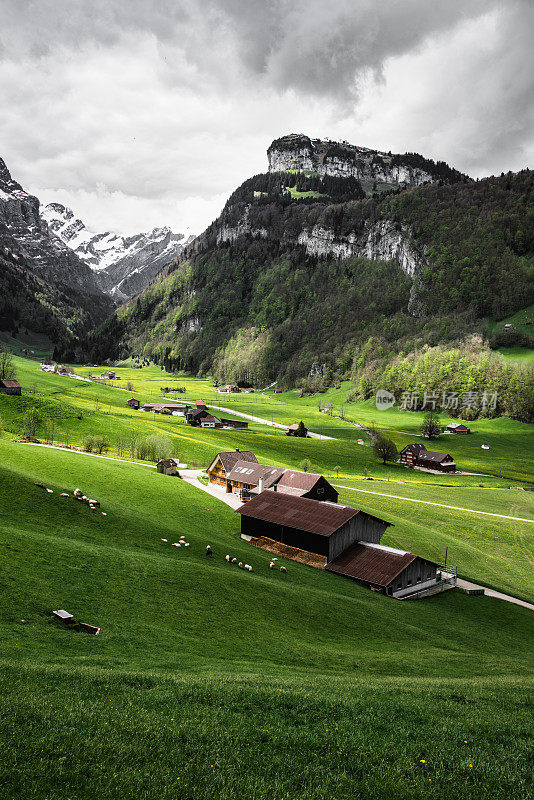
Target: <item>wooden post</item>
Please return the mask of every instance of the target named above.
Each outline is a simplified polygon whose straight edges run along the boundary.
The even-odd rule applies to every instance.
[[[444,564],[446,567],[447,562],[448,548],[449,547],[446,547],[445,560]]]

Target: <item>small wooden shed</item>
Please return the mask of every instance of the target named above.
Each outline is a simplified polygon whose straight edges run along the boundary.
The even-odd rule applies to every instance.
[[[4,394],[21,396],[21,386],[19,382],[15,380],[11,379],[0,379],[0,393]]]
[[[157,464],[157,472],[162,474],[169,475],[177,475],[177,470],[176,461],[173,459],[161,459]]]

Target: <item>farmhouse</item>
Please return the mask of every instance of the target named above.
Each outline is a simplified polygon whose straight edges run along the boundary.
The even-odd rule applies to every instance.
[[[219,392],[230,393],[238,393],[242,390],[236,385],[232,384],[228,384],[228,385],[222,387],[218,390]]]
[[[219,428],[223,427],[222,421],[218,418],[204,411],[200,413],[203,415],[200,418],[200,426],[203,428]]]
[[[195,426],[199,426],[204,418],[211,416],[205,407],[201,407],[197,406],[197,407],[193,409],[189,409],[186,415],[186,419],[188,424]]]
[[[100,377],[103,379],[115,379],[116,375],[117,374],[113,371],[110,371],[102,373]]]
[[[21,396],[21,386],[19,382],[15,380],[11,379],[0,379],[0,393],[4,394]]]
[[[237,462],[242,461],[253,463],[258,463],[255,454],[251,451],[241,451],[237,447],[235,451],[225,452],[219,452],[208,467],[207,471],[209,482],[221,485],[227,488],[227,476],[231,471]]]
[[[306,438],[308,434],[308,430],[301,421],[299,424],[295,423],[289,426],[287,432],[286,430],[286,435],[291,436]]]
[[[462,423],[453,422],[446,426],[446,431],[456,434],[471,434],[471,429]]]
[[[381,538],[390,523],[360,510],[328,502],[324,502],[268,490],[264,491],[236,510],[241,516],[241,533],[246,536],[256,538],[265,537],[310,552],[325,556],[327,563],[332,561],[354,543],[363,541],[379,544]]]
[[[420,467],[440,471],[446,473],[451,473],[456,471],[456,465],[450,454],[441,453],[427,450],[423,444],[418,443],[408,445],[400,452],[400,463],[413,467]]]
[[[438,571],[439,567],[436,563],[408,552],[369,542],[359,542],[352,545],[326,565],[325,569],[356,581],[394,597],[400,597],[432,587],[442,579]]]
[[[177,473],[176,461],[173,459],[161,459],[157,464],[157,472],[167,475],[176,475]]]
[[[247,461],[238,461],[227,476],[226,489],[227,493],[236,493],[241,495],[244,500],[248,499],[252,490],[258,489],[259,492],[272,487],[281,478],[285,471],[285,469],[257,463],[251,463]]]
[[[140,407],[140,401],[135,398],[131,398],[127,400],[127,405],[135,409],[139,409]]]

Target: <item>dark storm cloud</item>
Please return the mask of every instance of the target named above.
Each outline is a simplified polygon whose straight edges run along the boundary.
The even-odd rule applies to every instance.
[[[179,217],[194,208],[202,226],[241,179],[265,168],[265,149],[271,139],[294,130],[394,150],[416,150],[434,158],[444,158],[469,174],[480,175],[524,167],[533,156],[534,0],[259,0],[0,0],[0,152],[22,183],[51,199],[59,192],[100,225],[129,229],[167,223],[180,227]]]

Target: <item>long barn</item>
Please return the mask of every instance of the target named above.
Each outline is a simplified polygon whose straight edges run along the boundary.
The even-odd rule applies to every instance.
[[[360,541],[379,543],[384,532],[391,523],[357,509],[327,501],[320,501],[269,490],[266,490],[236,510],[241,516],[241,534],[254,538],[266,537],[284,544],[324,556],[327,562],[331,561],[353,544]]]

